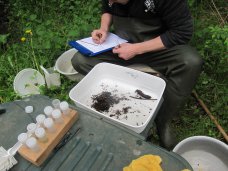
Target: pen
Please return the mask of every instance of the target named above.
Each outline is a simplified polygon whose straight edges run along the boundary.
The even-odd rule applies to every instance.
[[[100,40],[102,36],[101,32],[100,34],[99,32],[97,35],[99,39],[99,46],[101,44],[100,41]]]

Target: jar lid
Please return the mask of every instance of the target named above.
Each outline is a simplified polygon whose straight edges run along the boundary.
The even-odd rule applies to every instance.
[[[54,119],[57,119],[61,117],[61,111],[59,109],[55,109],[54,111],[53,109],[52,116]]]
[[[46,106],[44,109],[44,114],[47,114],[45,115],[50,116],[51,115],[53,110],[52,106]]]
[[[18,141],[22,143],[25,143],[28,138],[28,137],[27,133],[22,133],[18,135]]]
[[[34,123],[29,123],[31,124],[28,124],[27,128],[28,132],[34,133],[34,132],[37,127],[38,126]]]
[[[32,113],[33,111],[33,106],[26,106],[25,108],[25,112],[28,113]]]
[[[37,141],[34,137],[31,137],[27,139],[26,144],[29,148],[33,148],[36,147]]]
[[[35,131],[35,135],[39,138],[41,138],[45,136],[45,132],[44,128],[40,127],[41,128],[37,128]]]
[[[54,123],[52,118],[46,118],[43,123],[46,128],[51,128],[52,127]]]
[[[43,124],[43,123],[45,119],[46,118],[44,114],[39,114],[36,118],[37,123],[39,124]]]
[[[60,108],[61,110],[65,110],[69,109],[69,104],[65,101],[64,101],[60,103]]]
[[[54,107],[55,108],[59,108],[60,102],[60,100],[58,99],[54,99],[52,102],[52,104]]]

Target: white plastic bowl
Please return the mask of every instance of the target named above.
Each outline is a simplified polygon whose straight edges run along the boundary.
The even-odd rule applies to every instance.
[[[75,53],[79,52],[75,49],[73,48],[63,53],[57,60],[55,64],[55,69],[60,73],[64,75],[71,80],[76,80],[77,77],[75,76],[79,73],[73,68],[71,61],[71,60],[75,54]]]
[[[213,138],[206,136],[195,136],[185,139],[176,145],[176,146],[173,150],[173,152],[177,153],[187,160],[192,167],[194,171],[227,171],[228,169],[228,145],[214,138]]]
[[[21,96],[25,96],[35,94],[40,94],[39,87],[41,85],[45,85],[45,81],[43,75],[42,77],[41,73],[36,70],[31,68],[26,68],[28,69],[24,69],[17,74],[14,80],[13,87],[14,85],[14,91],[20,95]]]

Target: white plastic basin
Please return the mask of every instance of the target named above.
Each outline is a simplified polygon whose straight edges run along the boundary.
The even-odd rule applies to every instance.
[[[81,107],[89,111],[94,114],[107,119],[123,126],[138,133],[140,133],[144,130],[154,114],[162,97],[165,87],[165,81],[160,78],[129,68],[107,63],[100,63],[93,68],[69,93],[70,98],[75,102],[76,106]],[[98,111],[93,107],[94,103],[94,97],[102,93],[103,92],[110,92],[113,97],[117,97],[121,100],[117,103],[111,106],[108,111]],[[151,96],[154,100],[145,100],[133,98],[133,97],[137,96],[136,90],[141,90],[145,94]]]
[[[36,70],[31,68],[26,68],[28,69],[24,69],[17,74],[14,80],[14,84],[13,82],[14,87],[14,91],[17,93],[21,96],[25,96],[35,94],[40,94],[39,87],[39,86],[44,85],[45,85],[45,81],[43,75],[42,77],[41,73]]]
[[[214,138],[206,136],[194,136],[185,139],[176,145],[176,146],[173,150],[173,152],[177,153],[187,160],[194,170],[195,171],[227,171],[228,169],[228,146],[224,143]]]
[[[75,49],[73,48],[63,53],[57,60],[55,64],[55,69],[60,73],[64,75],[71,80],[76,80],[76,76],[78,73],[73,67],[71,61],[71,60],[75,54],[75,53],[79,52]]]

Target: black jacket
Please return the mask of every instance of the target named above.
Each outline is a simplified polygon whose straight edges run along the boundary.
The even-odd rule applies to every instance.
[[[163,43],[166,47],[171,47],[177,45],[186,44],[191,38],[193,30],[192,18],[191,17],[186,0],[130,0],[126,5],[122,5],[115,2],[111,7],[108,4],[108,0],[102,0],[102,13],[109,13],[113,15],[124,17],[130,17],[142,19],[147,19],[151,18],[152,21],[155,17],[160,19],[162,24],[163,30],[160,35],[161,39]]]

